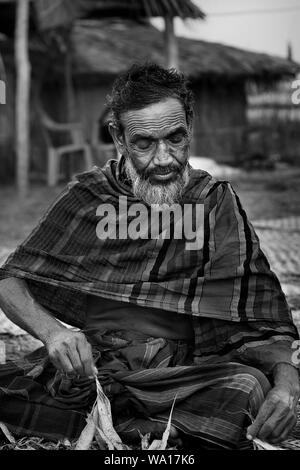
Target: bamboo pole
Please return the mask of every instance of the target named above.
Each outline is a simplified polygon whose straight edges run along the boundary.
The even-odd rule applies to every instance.
[[[174,17],[168,15],[164,17],[165,25],[165,44],[166,52],[167,68],[173,68],[179,69],[178,49],[178,45],[174,29]]]
[[[28,190],[29,168],[29,147],[30,111],[29,107],[30,91],[30,66],[28,50],[29,9],[29,4],[30,0],[17,0],[16,9],[15,44],[16,80],[16,102],[15,106],[16,122],[16,145],[17,167],[17,187],[19,195],[22,198],[26,196]]]

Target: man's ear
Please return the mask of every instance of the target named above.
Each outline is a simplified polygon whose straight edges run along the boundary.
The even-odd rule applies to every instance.
[[[189,139],[191,142],[193,135],[193,122],[191,119],[188,125],[188,131]]]
[[[111,123],[110,123],[108,128],[113,140],[117,150],[120,155],[122,155],[124,150],[124,137],[122,132],[116,126]]]

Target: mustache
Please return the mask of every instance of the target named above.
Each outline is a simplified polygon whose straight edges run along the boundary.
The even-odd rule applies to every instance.
[[[171,165],[163,166],[159,166],[152,169],[151,170],[147,170],[141,173],[142,177],[147,178],[153,175],[162,175],[167,174],[172,172],[180,174],[184,169],[184,165],[180,165],[170,164]]]

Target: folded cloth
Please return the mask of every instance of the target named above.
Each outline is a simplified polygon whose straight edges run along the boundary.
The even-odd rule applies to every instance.
[[[233,362],[199,365],[193,365],[193,346],[181,340],[177,341],[151,337],[132,331],[103,332],[90,339],[100,382],[111,403],[112,413],[115,429],[120,433],[127,429],[135,418],[152,419],[166,424],[174,399],[175,403],[172,418],[172,425],[187,435],[204,440],[217,446],[230,449],[238,446],[248,419],[248,413],[255,416],[266,395],[270,388],[270,384],[265,375],[257,369]],[[15,435],[41,436],[53,440],[66,438],[77,439],[86,423],[85,418],[97,397],[94,379],[65,377],[48,362],[45,350],[41,348],[30,355],[21,363],[10,363],[0,367],[0,418]]]

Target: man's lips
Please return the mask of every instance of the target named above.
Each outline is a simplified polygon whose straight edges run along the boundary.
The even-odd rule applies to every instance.
[[[159,167],[152,170],[148,175],[149,179],[160,180],[166,180],[171,178],[180,173],[180,169],[177,167],[171,166],[168,166],[164,167]]]
[[[157,180],[158,180],[162,181],[167,180],[171,178],[175,175],[175,172],[174,171],[170,171],[166,173],[155,173],[151,174],[150,178]]]

